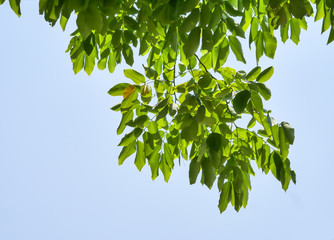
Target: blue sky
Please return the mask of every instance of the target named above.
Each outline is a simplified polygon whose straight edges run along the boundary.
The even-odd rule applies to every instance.
[[[83,71],[74,76],[70,59],[66,51],[73,22],[64,34],[58,25],[52,28],[39,16],[36,2],[27,1],[22,5],[23,15],[18,19],[6,4],[0,7],[1,56],[0,61],[1,80],[0,109],[0,240],[73,239],[87,240],[94,239],[206,239],[218,238],[229,239],[319,239],[334,240],[334,193],[332,172],[334,168],[332,135],[334,131],[333,123],[333,61],[334,45],[326,45],[328,33],[320,35],[321,24],[309,22],[309,31],[302,32],[300,45],[296,47],[291,41],[278,46],[275,60],[261,59],[260,65],[264,67],[274,65],[275,74],[268,84],[272,91],[272,99],[266,103],[267,109],[272,109],[274,117],[279,121],[288,121],[296,130],[296,141],[290,151],[290,159],[297,174],[297,185],[291,185],[286,193],[272,175],[265,175],[258,171],[252,179],[252,190],[247,208],[236,213],[231,206],[221,215],[217,207],[219,195],[215,187],[210,190],[199,184],[190,186],[188,182],[188,162],[175,167],[168,185],[160,177],[153,182],[147,166],[139,174],[133,163],[133,158],[129,158],[122,166],[118,166],[117,159],[120,149],[117,145],[121,137],[115,134],[121,116],[108,109],[120,100],[106,93],[113,85],[124,80],[122,73],[123,66],[119,66],[114,74],[95,70],[89,78]],[[235,63],[232,55],[229,66],[248,71],[255,66],[255,55],[244,46],[248,64]]]

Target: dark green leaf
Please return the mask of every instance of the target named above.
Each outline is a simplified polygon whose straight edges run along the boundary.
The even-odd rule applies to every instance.
[[[201,30],[198,26],[197,28],[193,29],[189,35],[186,42],[183,47],[183,49],[184,53],[187,58],[191,57],[197,50],[199,46]]]
[[[248,90],[244,90],[244,91],[239,92],[234,98],[232,101],[233,107],[236,112],[237,113],[239,114],[243,112],[244,111],[251,96],[251,94]]]
[[[216,133],[211,133],[208,137],[206,141],[208,147],[213,150],[213,151],[218,152],[222,146],[222,136],[220,134]]]
[[[208,158],[204,158],[201,163],[202,169],[202,176],[204,184],[205,184],[210,190],[216,178],[216,170],[214,166]]]
[[[201,163],[197,161],[197,158],[194,158],[191,162],[189,168],[189,178],[190,184],[192,184],[196,183],[197,177],[201,169]]]
[[[133,52],[131,47],[127,44],[123,44],[122,53],[125,60],[128,65],[132,66],[134,62],[133,56]]]

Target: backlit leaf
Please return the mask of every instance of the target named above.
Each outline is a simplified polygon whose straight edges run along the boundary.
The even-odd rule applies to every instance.
[[[144,144],[142,142],[138,141],[137,140],[136,149],[136,153],[135,162],[134,162],[138,170],[141,171],[141,170],[144,166],[146,162],[145,159]]]
[[[261,72],[261,74],[257,77],[256,81],[262,83],[268,81],[270,79],[274,72],[274,68],[272,66],[270,67],[269,67]]]
[[[130,85],[126,87],[123,92],[123,98],[126,99],[130,97],[132,93],[136,90],[136,86],[134,85]]]
[[[145,81],[145,77],[140,73],[133,69],[125,69],[124,72],[125,77],[126,77],[134,81],[134,83],[138,84],[146,82]]]
[[[237,38],[237,37],[231,35],[231,36],[228,37],[230,45],[230,46],[238,61],[240,61],[246,64],[246,61],[243,55],[243,52],[241,44]]]

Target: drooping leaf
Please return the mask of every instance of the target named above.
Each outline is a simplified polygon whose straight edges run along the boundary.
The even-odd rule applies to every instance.
[[[221,213],[225,211],[230,201],[231,195],[231,186],[230,182],[225,182],[222,188],[222,190],[220,196],[219,203],[218,207]]]
[[[197,158],[194,158],[191,162],[189,166],[189,178],[190,184],[192,184],[196,183],[197,177],[201,169],[201,164],[198,160],[197,162]]]
[[[237,37],[234,36],[232,35],[228,37],[230,45],[230,46],[238,61],[240,61],[246,64],[246,61],[244,57],[242,48],[241,44],[237,38]]]
[[[138,170],[141,171],[141,170],[145,165],[146,161],[145,160],[145,153],[144,144],[142,142],[138,141],[137,140],[136,147],[136,153],[135,162],[134,162]]]
[[[202,169],[202,174],[203,182],[210,190],[216,178],[216,170],[214,166],[211,162],[209,158],[204,158],[201,163]]]
[[[132,155],[136,151],[135,146],[136,142],[134,140],[130,145],[124,146],[118,158],[119,165],[122,165],[125,159]]]
[[[295,137],[294,132],[294,128],[292,128],[290,124],[286,122],[282,122],[281,125],[284,131],[286,138],[288,141],[288,143],[292,145],[294,141]]]
[[[199,27],[197,27],[192,30],[187,39],[187,40],[184,45],[183,48],[184,53],[187,58],[191,57],[197,50],[199,46],[201,30]]]

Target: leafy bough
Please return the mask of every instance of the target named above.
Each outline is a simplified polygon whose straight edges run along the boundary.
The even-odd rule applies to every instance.
[[[254,46],[257,64],[262,56],[274,58],[277,45],[275,34],[278,29],[282,42],[286,42],[289,38],[298,45],[301,29],[307,29],[306,18],[313,15],[312,3],[316,7],[315,21],[322,20],[322,33],[330,29],[328,44],[334,40],[334,0],[256,0],[252,1],[246,0],[151,0],[39,0],[39,11],[53,27],[58,20],[64,31],[70,16],[75,16],[77,28],[73,33],[67,51],[70,55],[73,66],[73,71],[77,73],[83,69],[89,76],[96,65],[101,70],[106,69],[113,73],[117,65],[123,61],[131,67],[135,61],[133,48],[138,48],[140,56],[147,56],[147,64],[143,74],[134,69],[125,69],[124,74],[132,83],[119,83],[110,89],[109,94],[123,97],[122,102],[111,108],[121,113],[122,117],[116,133],[120,135],[127,131],[118,145],[122,147],[119,159],[121,165],[129,156],[134,155],[136,167],[140,170],[148,163],[154,180],[162,171],[166,183],[169,179],[176,159],[190,160],[189,173],[190,184],[196,183],[199,174],[201,183],[211,188],[216,181],[220,193],[219,208],[222,213],[230,202],[238,210],[247,204],[248,192],[251,188],[250,175],[254,175],[252,160],[266,174],[270,172],[281,182],[283,189],[287,191],[290,181],[296,182],[295,172],[291,170],[288,155],[290,146],[294,141],[294,129],[286,122],[278,123],[263,106],[263,101],[270,99],[271,93],[264,83],[272,76],[274,69],[270,67],[263,70],[258,66],[247,73],[224,66],[231,51],[238,61],[246,63],[240,38],[245,38],[248,32],[249,47]],[[20,0],[9,0],[10,7],[19,16],[21,15]],[[249,123],[243,125],[245,119],[249,119]],[[6,0],[0,0],[1,6]]]
[[[194,184],[201,172],[201,183],[206,185],[210,190],[216,180],[220,194],[219,205],[220,212],[224,211],[230,202],[238,212],[241,206],[246,207],[248,198],[248,192],[251,188],[250,175],[255,175],[251,162],[253,159],[259,168],[266,174],[270,171],[281,183],[284,190],[288,188],[290,181],[296,182],[295,172],[291,170],[288,157],[289,146],[294,142],[294,129],[286,122],[279,123],[263,107],[263,100],[270,100],[271,92],[263,82],[267,81],[273,73],[273,68],[269,67],[261,72],[261,67],[256,67],[247,74],[242,71],[237,72],[231,68],[225,67],[218,71],[219,78],[213,77],[207,70],[204,64],[200,62],[201,69],[191,69],[188,74],[191,79],[175,86],[176,77],[169,81],[158,79],[153,69],[147,69],[145,76],[131,69],[125,70],[125,76],[132,80],[134,84],[124,83],[116,84],[109,92],[110,96],[123,96],[122,102],[111,108],[115,111],[119,111],[122,115],[122,120],[116,132],[121,135],[125,129],[129,127],[129,133],[125,134],[118,146],[123,147],[119,157],[119,164],[123,163],[125,159],[135,153],[134,163],[140,172],[147,162],[151,170],[153,181],[162,172],[165,181],[168,182],[176,159],[190,159],[189,174],[190,184]],[[247,126],[243,128],[237,125],[237,120],[246,114],[252,116]],[[157,97],[157,103],[150,105],[152,97]],[[186,73],[178,72],[179,76]]]

